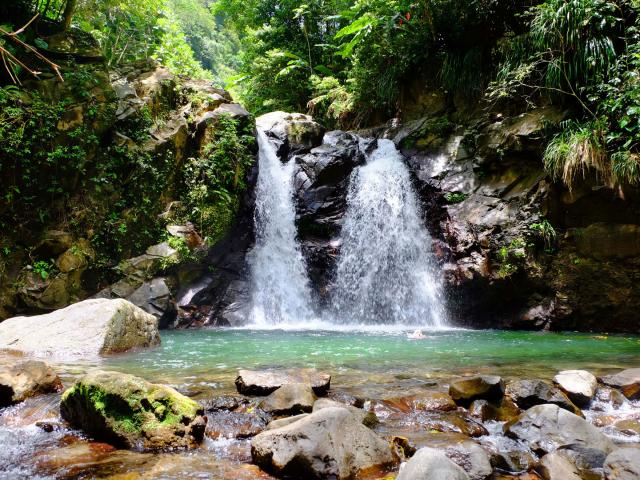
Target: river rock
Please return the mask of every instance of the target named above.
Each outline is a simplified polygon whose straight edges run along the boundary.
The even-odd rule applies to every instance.
[[[218,411],[207,414],[207,424],[206,433],[207,437],[215,439],[223,439],[236,438],[240,439],[252,437],[263,431],[266,427],[267,423],[261,415],[257,413]]]
[[[313,369],[300,369],[298,370],[268,370],[262,371],[240,370],[235,382],[236,387],[239,393],[246,395],[268,395],[279,388],[286,384],[301,383],[309,384],[316,395],[322,396],[326,394],[330,387],[331,376],[325,373],[319,372]]]
[[[280,418],[272,421],[267,424],[266,430],[271,430],[280,428],[291,424],[308,416],[309,416],[308,412],[302,414]]]
[[[16,349],[32,354],[46,356],[80,356],[85,358],[100,355],[127,351],[136,348],[154,346],[160,344],[160,339],[157,319],[124,299],[90,299],[47,314],[28,317],[14,317],[0,323],[0,348]]]
[[[203,438],[207,421],[202,406],[165,385],[153,384],[132,375],[109,371],[96,371],[82,377],[62,395],[60,410],[62,417],[75,427],[96,438],[121,447],[139,450],[162,450],[178,448],[192,448],[197,446]]]
[[[294,383],[290,384],[286,384],[274,391],[259,404],[259,408],[274,415],[293,415],[311,412],[316,398],[309,384]]]
[[[622,392],[628,399],[633,400],[640,399],[640,368],[626,369],[618,373],[602,377],[601,382],[609,386],[620,389]]]
[[[51,393],[60,391],[62,388],[61,380],[52,368],[44,362],[32,360],[26,360],[13,365],[6,365],[0,366],[0,408],[13,404],[21,402],[29,398],[37,395]]]
[[[632,447],[627,448],[619,448],[608,455],[604,464],[604,472],[607,480],[636,480],[640,478],[640,449]]]
[[[370,428],[374,428],[379,422],[377,415],[371,411],[367,411],[357,407],[340,403],[334,400],[324,398],[320,398],[314,403],[312,412],[315,412],[325,408],[347,408],[353,415],[357,417],[362,424]]]
[[[471,480],[486,480],[493,472],[489,455],[480,445],[472,441],[466,441],[457,445],[447,448],[445,452],[446,456],[459,466],[463,468]]]
[[[352,478],[360,471],[371,468],[394,464],[397,460],[392,451],[390,444],[363,425],[357,419],[348,409],[331,407],[322,409],[284,427],[266,431],[254,437],[251,443],[252,460],[264,470],[278,476],[288,476],[296,478],[330,478],[343,479]]]
[[[452,461],[443,453],[437,450],[427,447],[423,447],[417,451],[409,461],[402,465],[396,480],[469,480],[470,478],[464,470]]]
[[[494,400],[499,399],[503,396],[505,389],[504,381],[498,376],[478,376],[451,382],[449,390],[449,394],[457,404],[469,405],[474,399],[481,399]]]
[[[560,453],[552,452],[541,458],[538,471],[544,480],[582,480],[582,479],[577,468],[570,460]]]
[[[595,376],[589,372],[584,370],[568,370],[559,372],[554,378],[554,382],[562,389],[572,402],[581,407],[588,405],[594,396],[597,389],[597,380]]]
[[[577,444],[609,452],[613,449],[613,443],[596,427],[590,424],[582,418],[556,405],[548,404],[534,406],[527,410],[516,420],[505,425],[505,432],[507,436],[527,442],[532,450],[540,454],[553,452],[562,446]]]
[[[288,154],[308,151],[312,148],[318,146],[322,141],[325,130],[321,125],[315,122],[311,116],[305,114],[295,113],[289,113],[279,111],[268,113],[257,118],[256,125],[265,132],[271,141],[278,144],[278,155],[285,160]]]
[[[492,402],[485,400],[474,400],[469,408],[470,415],[480,418],[482,422],[491,421],[509,421],[518,416],[521,412],[520,408],[510,399],[504,396],[500,401]]]
[[[541,380],[521,380],[508,383],[505,393],[522,409],[528,409],[536,405],[547,404],[554,404],[577,415],[583,416],[580,409],[570,401],[568,397],[563,392]]]
[[[406,413],[413,411],[451,411],[457,408],[456,404],[448,394],[443,392],[426,392],[421,394],[402,397],[396,397],[383,400],[384,404],[390,407]]]
[[[526,451],[516,450],[515,451],[505,452],[494,452],[491,457],[491,463],[494,468],[507,472],[515,473],[519,473],[528,471],[536,465],[536,461],[533,456],[533,455]]]

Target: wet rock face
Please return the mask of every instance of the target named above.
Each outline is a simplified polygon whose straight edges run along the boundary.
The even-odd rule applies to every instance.
[[[622,392],[628,399],[633,400],[640,399],[640,368],[633,369],[628,369],[612,375],[606,376],[601,378],[602,383],[621,390]]]
[[[252,460],[263,469],[279,476],[291,476],[295,478],[330,478],[343,479],[352,478],[362,470],[394,464],[396,460],[389,443],[364,426],[347,408],[324,408],[286,426],[266,431],[253,438],[251,445]]]
[[[193,448],[202,440],[207,421],[202,407],[194,401],[163,385],[153,384],[135,376],[116,372],[98,371],[80,378],[62,397],[60,408],[62,417],[74,426],[93,436],[118,446],[139,450],[163,450],[177,448]]]
[[[238,392],[247,395],[268,395],[275,391],[284,385],[297,384],[305,384],[310,386],[315,394],[321,396],[326,394],[330,387],[331,375],[311,369],[299,369],[301,370],[271,371],[268,370],[262,371],[240,370],[235,382]]]
[[[505,392],[505,385],[503,380],[497,376],[479,376],[466,379],[452,381],[449,390],[449,394],[457,404],[469,405],[474,400],[480,399],[493,400],[500,400]]]
[[[564,393],[557,388],[541,380],[521,380],[508,383],[505,393],[522,409],[527,409],[536,405],[549,404],[553,404],[573,413],[582,416],[580,409],[574,405]]]
[[[619,448],[611,453],[606,459],[604,465],[604,472],[607,479],[612,480],[632,480],[640,478],[640,449],[634,448]]]
[[[425,447],[418,450],[408,462],[401,467],[397,480],[414,480],[418,479],[425,480],[437,480],[441,479],[458,480],[469,480],[470,478],[464,470],[452,461],[443,453],[434,449]]]
[[[129,302],[125,300],[94,299],[86,300],[48,314],[29,317],[15,317],[0,323],[0,347],[20,350],[37,355],[56,356],[81,356],[88,357],[128,351],[135,348],[152,347],[160,343],[157,319]]]
[[[526,442],[532,450],[539,454],[550,453],[563,446],[576,444],[608,452],[613,449],[613,442],[598,429],[580,417],[569,412],[555,405],[545,404],[535,406],[526,411],[516,420],[505,425],[505,435]]]
[[[28,398],[43,394],[57,392],[62,390],[62,383],[60,379],[53,369],[45,363],[40,361],[26,360],[13,365],[4,365],[0,366],[0,408],[13,404],[21,402]]]
[[[308,384],[293,383],[283,385],[268,396],[259,404],[259,407],[266,412],[275,415],[292,415],[311,412],[316,398],[310,385]]]

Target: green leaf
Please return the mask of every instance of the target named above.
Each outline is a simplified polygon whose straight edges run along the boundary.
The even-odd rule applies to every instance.
[[[348,25],[339,30],[334,36],[334,39],[339,39],[346,36],[358,33],[365,29],[376,26],[378,23],[378,19],[369,15],[364,15]]]

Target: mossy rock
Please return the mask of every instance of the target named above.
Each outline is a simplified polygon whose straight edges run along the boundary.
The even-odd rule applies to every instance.
[[[145,451],[193,448],[197,446],[203,438],[206,422],[203,408],[197,403],[165,385],[153,384],[132,375],[109,371],[96,371],[81,378],[63,394],[60,408],[62,417],[75,427],[100,440],[108,442],[116,446]]]

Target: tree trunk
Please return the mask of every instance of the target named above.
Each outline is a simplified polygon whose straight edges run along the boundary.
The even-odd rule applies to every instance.
[[[71,24],[75,9],[77,4],[77,0],[67,0],[64,11],[63,15],[64,31],[68,30]]]

